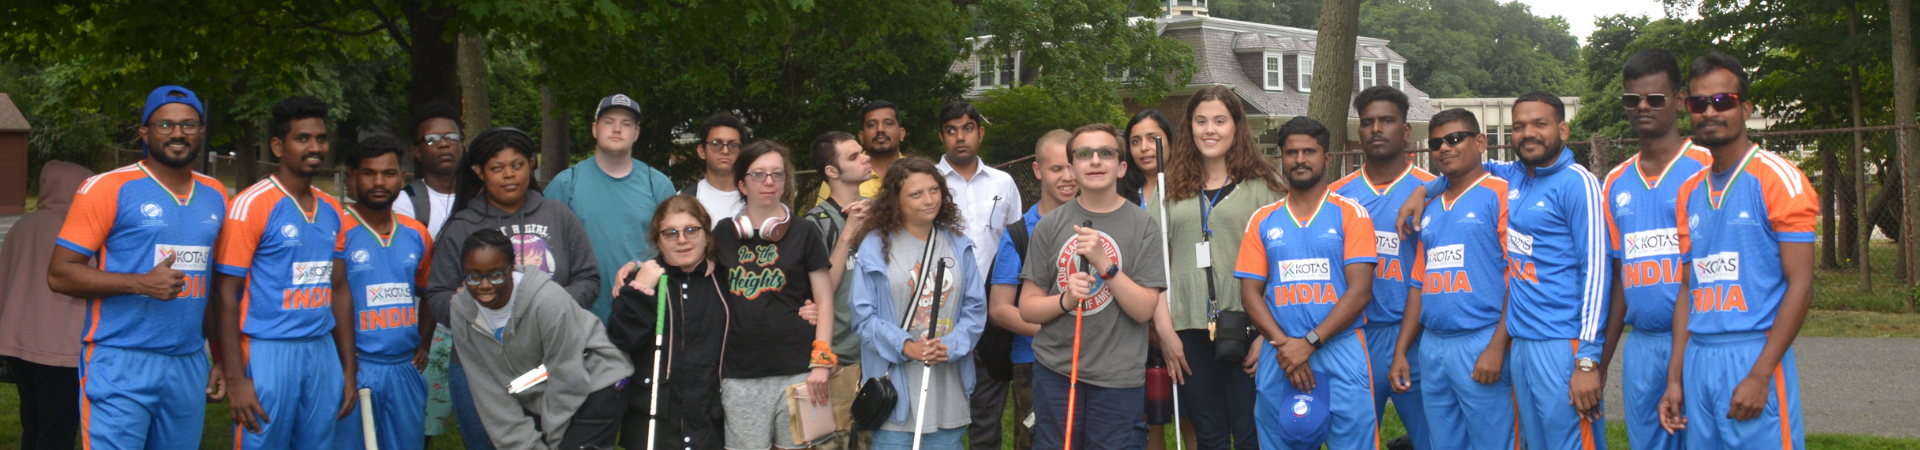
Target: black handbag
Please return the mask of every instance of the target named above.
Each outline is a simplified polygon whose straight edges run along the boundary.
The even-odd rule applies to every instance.
[[[854,429],[858,431],[877,431],[889,417],[898,403],[899,395],[887,375],[865,381],[859,390],[850,408],[854,423]],[[940,236],[934,235],[929,237],[921,259],[921,271],[920,280],[913,286],[924,286],[929,276],[937,276],[934,261],[934,245]],[[912,307],[902,314],[901,324],[903,329],[911,318]]]
[[[1214,342],[1217,362],[1238,365],[1242,363],[1247,355],[1252,324],[1249,315],[1242,311],[1219,311],[1215,320],[1216,329]]]

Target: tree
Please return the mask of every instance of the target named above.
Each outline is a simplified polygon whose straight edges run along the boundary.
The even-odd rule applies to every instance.
[[[1354,88],[1355,64],[1326,64],[1316,68],[1318,73],[1313,77],[1307,115],[1325,124],[1336,143],[1334,151],[1344,151],[1347,133],[1345,128]],[[1319,18],[1315,55],[1354,55],[1356,50],[1358,20],[1360,0],[1325,0]]]
[[[1040,89],[1016,94],[1049,96],[1035,101],[1087,110],[1076,117],[1098,119],[1120,106],[1123,95],[1144,103],[1157,103],[1170,91],[1187,85],[1195,66],[1190,47],[1176,39],[1159,36],[1155,21],[1138,16],[1134,6],[1150,8],[1148,15],[1158,11],[1158,3],[1135,5],[1122,0],[1068,0],[1049,2],[1021,0],[983,0],[976,12],[990,35],[976,38],[979,47],[973,51],[983,60],[1008,55],[1019,55],[1024,67],[1037,67],[1040,75],[1032,81],[1022,80]]]
[[[1912,26],[1912,6],[1910,0],[1889,0],[1893,70],[1895,81],[1895,122],[1904,126],[1915,125],[1916,100],[1920,100],[1920,78],[1916,78],[1916,59]],[[1920,265],[1904,260],[1917,252],[1912,248],[1920,239],[1920,218],[1920,202],[1905,202],[1905,218],[1903,222],[1901,246],[1906,279],[1911,284],[1920,284]],[[1906,198],[1920,198],[1920,184],[1910,180],[1920,180],[1920,132],[1908,130],[1900,133],[1900,156],[1906,179]],[[1906,310],[1913,310],[1914,302],[1910,293]]]
[[[1010,161],[1031,155],[1036,141],[1044,134],[1055,129],[1071,130],[1079,126],[1092,123],[1124,124],[1129,118],[1121,105],[1108,105],[1104,107],[1092,107],[1070,103],[1034,84],[989,90],[978,104],[978,108],[990,123],[987,136],[983,141],[980,153],[985,160],[995,162]]]

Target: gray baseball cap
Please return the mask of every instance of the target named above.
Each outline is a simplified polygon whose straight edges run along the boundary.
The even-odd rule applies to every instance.
[[[635,101],[629,97],[623,94],[616,94],[603,98],[598,104],[594,117],[597,121],[607,110],[617,108],[629,110],[634,114],[636,119],[640,117],[642,113]]]

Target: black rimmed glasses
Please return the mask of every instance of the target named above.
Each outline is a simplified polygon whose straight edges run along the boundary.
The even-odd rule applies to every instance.
[[[463,276],[464,283],[469,286],[478,286],[483,279],[490,284],[496,285],[505,283],[510,273],[509,271],[497,271],[485,274],[480,274],[468,273]]]
[[[186,135],[196,135],[204,128],[203,122],[192,120],[178,122],[172,121],[162,121],[149,123],[148,126],[157,127],[161,134],[171,134],[177,130]]]

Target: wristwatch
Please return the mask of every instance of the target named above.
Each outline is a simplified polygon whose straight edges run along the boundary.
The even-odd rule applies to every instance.
[[[1303,339],[1304,341],[1317,350],[1322,347],[1323,343],[1320,336],[1318,335],[1317,330],[1310,330],[1305,335]]]
[[[1109,280],[1118,275],[1119,269],[1117,264],[1110,264],[1108,269],[1102,273],[1098,275],[1101,280]]]
[[[1577,360],[1577,366],[1580,372],[1592,372],[1596,370],[1596,362],[1591,358],[1584,358],[1584,357]]]

